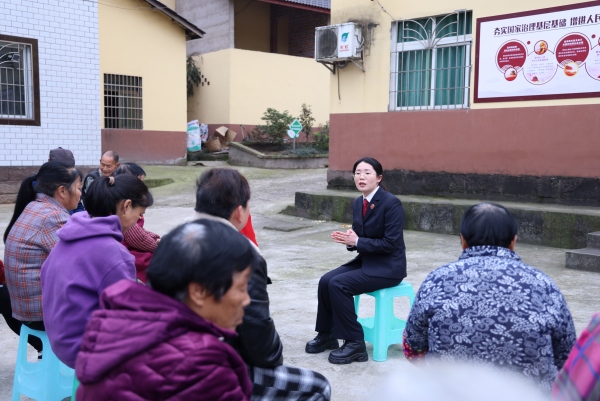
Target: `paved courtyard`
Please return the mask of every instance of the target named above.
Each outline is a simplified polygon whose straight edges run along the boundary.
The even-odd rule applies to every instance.
[[[390,346],[387,362],[354,363],[350,365],[332,365],[327,362],[327,353],[309,355],[304,352],[304,344],[315,335],[314,326],[317,304],[316,296],[318,279],[322,274],[353,257],[343,246],[333,243],[329,236],[331,231],[346,228],[341,223],[309,220],[278,214],[287,206],[293,204],[295,191],[313,191],[326,189],[326,170],[265,170],[249,168],[239,168],[249,180],[252,189],[251,212],[260,248],[268,264],[269,274],[273,282],[269,288],[272,315],[283,341],[285,363],[319,371],[331,380],[334,401],[372,399],[374,392],[384,380],[408,364],[402,353],[400,345]],[[526,263],[536,266],[551,276],[563,292],[571,309],[578,334],[585,327],[593,313],[600,310],[599,274],[564,269],[565,250],[518,244],[516,250]],[[194,179],[208,167],[167,167],[149,166],[147,170],[149,178],[172,177],[176,183],[153,189],[156,204],[146,211],[146,228],[162,235],[183,221],[191,214],[195,203]],[[443,264],[456,260],[461,253],[458,236],[405,231],[408,266],[408,279],[416,291],[428,273]],[[10,399],[18,339],[0,318],[0,400]],[[0,232],[3,233],[12,213],[13,205],[0,205]],[[408,302],[399,298],[395,307],[398,317],[407,316]],[[359,314],[367,314],[372,311],[373,303],[363,302]],[[0,255],[3,255],[4,245],[0,243]],[[370,357],[373,348],[367,344]]]

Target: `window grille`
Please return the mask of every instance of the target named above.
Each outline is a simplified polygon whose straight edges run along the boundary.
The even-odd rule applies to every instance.
[[[412,20],[397,21],[393,30],[392,63],[390,98],[391,110],[415,110],[467,108],[469,103],[472,31],[472,11],[458,11],[451,14]]]
[[[22,124],[39,125],[39,99],[35,99],[39,92],[37,85],[37,65],[34,66],[34,52],[37,53],[37,45],[36,40],[0,35],[0,124]],[[35,59],[37,63],[37,54]]]
[[[142,77],[111,74],[104,74],[104,116],[105,128],[120,129],[143,129],[142,87]]]

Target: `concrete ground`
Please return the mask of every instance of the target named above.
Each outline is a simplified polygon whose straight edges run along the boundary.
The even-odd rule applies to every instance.
[[[285,363],[315,370],[324,374],[331,381],[334,401],[372,399],[373,393],[386,378],[408,365],[399,345],[390,346],[387,362],[354,363],[350,365],[333,365],[327,362],[327,353],[309,355],[304,352],[304,344],[315,336],[314,327],[317,305],[317,283],[321,275],[349,260],[353,256],[341,245],[333,243],[329,236],[330,232],[347,228],[340,223],[308,220],[278,214],[287,206],[293,204],[295,191],[318,191],[326,188],[326,170],[267,170],[248,168],[238,168],[249,179],[252,190],[251,212],[260,248],[266,260],[273,283],[269,288],[272,315],[283,341]],[[586,326],[592,314],[600,310],[599,274],[565,269],[565,249],[517,244],[516,251],[526,262],[539,268],[551,276],[561,289],[570,306],[578,333]],[[156,204],[146,211],[146,228],[160,234],[165,234],[191,214],[194,203],[194,180],[207,166],[183,167],[167,167],[149,166],[147,170],[149,178],[173,177],[176,183],[153,189]],[[405,231],[408,266],[408,279],[416,291],[428,273],[443,264],[456,260],[461,253],[458,236]],[[0,318],[0,400],[10,399],[18,339]],[[0,205],[0,232],[3,233],[12,213],[13,205]],[[402,318],[408,314],[408,301],[398,298],[396,306],[396,314]],[[367,314],[373,310],[373,303],[361,302],[361,314]],[[3,244],[0,244],[0,255],[3,255]],[[367,344],[370,357],[373,348]]]

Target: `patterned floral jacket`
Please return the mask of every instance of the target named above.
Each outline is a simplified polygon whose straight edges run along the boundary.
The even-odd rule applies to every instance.
[[[409,360],[435,356],[444,359],[463,359],[505,367],[516,372],[520,372],[537,382],[543,390],[549,391],[558,372],[565,362],[576,339],[573,321],[565,300],[558,288],[548,276],[535,268],[523,263],[517,254],[506,248],[490,246],[476,246],[465,250],[458,261],[441,267],[431,272],[420,287],[408,319],[404,336],[404,352]]]

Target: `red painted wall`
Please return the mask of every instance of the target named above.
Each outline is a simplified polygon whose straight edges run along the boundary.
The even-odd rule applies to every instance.
[[[330,171],[349,171],[356,159],[367,155],[377,158],[386,170],[409,170],[416,171],[545,176],[600,177],[600,107],[596,105],[569,106],[437,111],[340,114],[331,114],[329,166]]]
[[[130,161],[139,163],[154,164],[174,164],[185,162],[187,158],[187,132],[165,131],[131,130],[120,129],[102,129],[102,152],[109,150],[115,150],[124,161]]]

